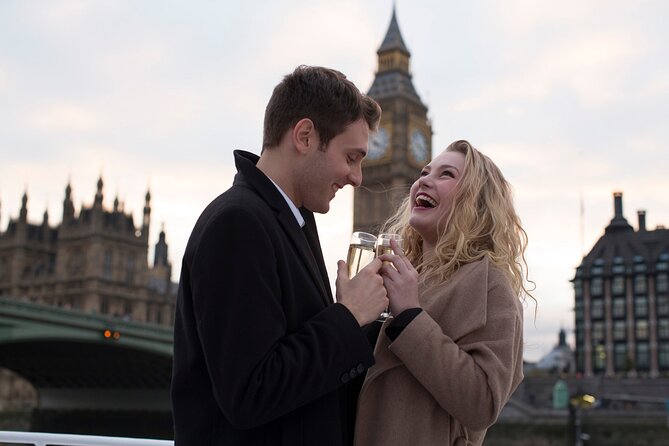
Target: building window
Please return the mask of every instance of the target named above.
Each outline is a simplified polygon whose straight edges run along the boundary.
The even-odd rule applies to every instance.
[[[646,276],[641,274],[634,276],[634,293],[638,295],[639,294],[645,294],[647,291],[647,283]]]
[[[112,279],[112,265],[113,255],[111,250],[106,250],[103,255],[103,260],[102,275],[104,279]]]
[[[128,319],[128,320],[132,318],[132,308],[133,310],[132,301],[130,300],[125,300],[124,303],[124,312],[123,316]]]
[[[578,298],[582,298],[583,294],[583,283],[581,279],[578,279],[574,281],[574,287],[575,297]]]
[[[648,314],[648,299],[644,296],[634,298],[635,317],[646,317]]]
[[[646,320],[637,320],[636,323],[636,339],[641,340],[649,339],[648,338],[648,321]]]
[[[657,315],[660,316],[669,316],[669,297],[667,296],[658,296],[656,300],[657,310]]]
[[[620,256],[617,256],[613,258],[612,274],[623,274],[625,271],[624,259]]]
[[[603,279],[600,277],[596,277],[591,280],[590,287],[591,296],[595,297],[598,296],[602,296],[603,292]]]
[[[669,369],[669,343],[660,343],[658,349],[659,363],[659,367],[663,369]]]
[[[656,270],[659,271],[669,271],[669,253],[663,253],[658,257],[658,261],[656,264]]]
[[[656,291],[659,293],[666,293],[669,289],[669,274],[665,273],[659,273],[656,277]]]
[[[68,273],[72,276],[80,276],[84,273],[83,269],[84,265],[84,256],[82,251],[77,249],[72,252],[69,259],[68,264]]]
[[[598,370],[602,370],[605,368],[606,360],[606,350],[605,346],[603,342],[598,342],[593,350],[594,360],[594,368]]]
[[[583,307],[583,301],[578,299],[575,303],[575,316],[576,320],[583,320],[583,314],[584,316]]]
[[[105,297],[104,296],[101,300],[100,305],[100,312],[103,314],[108,314],[109,312],[110,307],[109,303],[109,299]]]
[[[661,339],[669,339],[669,319],[663,318],[662,319],[658,319],[658,338]]]
[[[603,318],[604,316],[604,303],[603,299],[593,299],[591,302],[591,318],[596,319]]]
[[[599,321],[597,322],[593,322],[592,329],[592,338],[594,342],[601,341],[603,341],[605,333],[604,328],[604,323],[603,321]]]
[[[613,327],[613,336],[614,340],[624,340],[626,337],[626,322],[624,321],[615,321]]]
[[[623,371],[627,370],[628,365],[627,350],[625,343],[616,343],[614,347],[614,366],[617,371]]]
[[[126,269],[126,284],[131,285],[132,285],[134,280],[135,266],[135,260],[133,255],[129,254],[127,258]]]
[[[623,276],[615,276],[612,281],[612,294],[615,295],[624,295],[625,291],[625,277]]]
[[[8,267],[9,263],[5,257],[0,257],[0,282],[7,281],[8,281],[9,277]]]
[[[621,318],[625,317],[626,313],[626,301],[624,297],[618,297],[613,299],[612,317],[617,318]]]
[[[647,370],[649,367],[649,346],[647,342],[639,342],[636,346],[636,363],[637,369],[642,370]]]

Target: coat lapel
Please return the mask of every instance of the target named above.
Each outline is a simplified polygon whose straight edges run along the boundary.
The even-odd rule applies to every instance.
[[[313,213],[301,207],[300,212],[305,220],[304,233],[315,258],[328,299],[328,303],[334,303],[333,297],[329,283],[329,279],[325,265],[319,239],[317,227]]]
[[[278,215],[278,220],[299,254],[301,260],[307,268],[311,277],[318,288],[320,292],[319,294],[324,304],[328,304],[328,294],[322,280],[318,265],[314,253],[310,247],[305,234],[298,224],[291,210],[286,203],[286,210],[281,211]],[[285,203],[282,196],[281,199]]]
[[[236,165],[238,172],[234,183],[243,182],[251,186],[276,213],[278,222],[286,234],[312,279],[320,292],[319,297],[326,306],[333,301],[318,240],[315,221],[312,213],[308,211],[301,211],[305,221],[306,230],[315,238],[314,251],[310,246],[306,235],[300,227],[288,204],[269,178],[255,166],[259,157],[251,153],[238,150],[234,151]]]

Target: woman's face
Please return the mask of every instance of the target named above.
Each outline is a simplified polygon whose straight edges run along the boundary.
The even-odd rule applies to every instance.
[[[439,221],[444,222],[451,208],[459,180],[463,174],[465,155],[459,152],[443,152],[436,157],[422,170],[420,178],[412,186],[410,191],[411,203],[410,201],[411,212],[409,223],[421,236],[425,242],[433,246],[437,243]]]

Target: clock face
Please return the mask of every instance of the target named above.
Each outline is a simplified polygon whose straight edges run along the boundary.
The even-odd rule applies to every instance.
[[[376,132],[371,134],[369,140],[369,146],[367,156],[366,158],[369,160],[376,160],[382,158],[387,151],[389,144],[389,136],[387,130],[382,127]]]
[[[429,159],[429,150],[426,137],[420,130],[414,130],[411,135],[411,141],[410,146],[412,153],[413,157],[417,163],[426,163]]]

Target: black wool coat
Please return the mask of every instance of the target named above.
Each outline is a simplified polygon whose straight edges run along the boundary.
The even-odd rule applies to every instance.
[[[365,334],[347,308],[333,302],[313,214],[301,209],[306,222],[305,231],[300,227],[285,200],[275,186],[255,165],[259,157],[250,153],[235,150],[235,160],[238,171],[233,186],[210,203],[199,218],[192,232],[183,258],[175,318],[173,375],[171,392],[176,446],[309,445],[339,446],[349,443],[352,433],[351,394],[347,386],[358,379],[373,363],[373,353]]]

